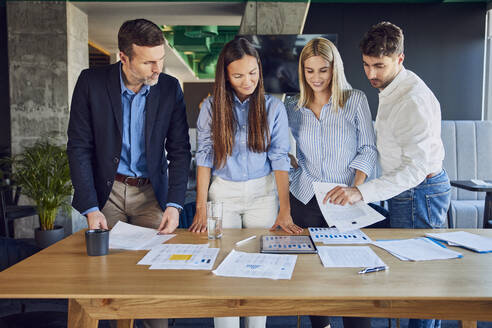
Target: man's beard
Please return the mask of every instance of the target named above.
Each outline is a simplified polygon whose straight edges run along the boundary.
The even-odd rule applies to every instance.
[[[153,77],[147,78],[143,81],[143,84],[149,86],[153,86],[157,84],[158,82],[159,75],[157,73],[157,77],[154,79],[151,78]]]

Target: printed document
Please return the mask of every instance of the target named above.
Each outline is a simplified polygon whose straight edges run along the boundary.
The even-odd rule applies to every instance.
[[[323,205],[323,200],[328,192],[337,186],[341,186],[346,187],[346,185],[333,183],[313,182],[313,186],[318,204],[323,215],[329,227],[335,226],[340,232],[344,232],[359,229],[380,221],[386,218],[373,209],[368,205],[361,201],[358,202],[352,205],[348,204],[344,206],[333,204],[328,201]]]
[[[113,249],[136,250],[149,250],[153,247],[161,244],[174,237],[174,234],[166,235],[157,235],[157,230],[138,226],[119,221],[111,230],[109,236],[109,248]]]
[[[284,279],[291,279],[292,275],[297,259],[297,255],[282,255],[274,254],[248,253],[232,250],[228,255],[213,273],[218,276],[234,277],[255,278]]]
[[[436,260],[458,258],[462,257],[462,254],[448,249],[436,242],[424,237],[418,237],[420,238],[393,240],[381,240],[373,242],[373,245],[377,246],[386,250],[395,256],[402,260],[417,261]]]
[[[360,230],[355,230],[342,233],[336,228],[328,228],[310,227],[308,229],[312,238],[314,242],[322,242],[325,244],[367,244],[373,242],[365,233]]]
[[[208,244],[201,244],[197,245],[191,244],[163,244],[153,248],[137,263],[140,265],[150,265],[149,269],[175,269],[198,270],[210,270],[212,269],[219,251],[219,248],[208,248]]]
[[[318,253],[322,262],[324,267],[374,267],[387,266],[374,252],[369,246],[318,246]]]
[[[477,252],[492,252],[492,238],[489,238],[467,232],[463,231],[453,231],[455,232],[437,233],[426,233],[426,236],[437,239],[442,240],[454,246],[461,246]]]

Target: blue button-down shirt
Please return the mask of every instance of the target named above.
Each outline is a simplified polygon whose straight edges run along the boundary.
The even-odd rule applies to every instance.
[[[297,108],[297,97],[287,98],[286,105],[290,127],[296,142],[296,153],[299,167],[291,175],[290,192],[299,200],[306,205],[314,195],[313,181],[340,183],[352,185],[355,175],[355,169],[360,170],[369,176],[374,168],[377,158],[377,151],[375,143],[375,135],[368,104],[365,94],[358,90],[352,90],[350,95],[344,107],[335,111],[330,101],[322,107],[319,120],[309,108]]]
[[[197,166],[212,167],[212,174],[230,181],[245,181],[260,178],[269,174],[274,170],[289,171],[290,165],[290,161],[288,157],[289,146],[290,147],[287,115],[283,103],[275,97],[266,95],[265,100],[269,130],[271,142],[267,152],[257,153],[249,150],[247,141],[248,127],[249,98],[242,103],[235,95],[234,100],[233,109],[238,125],[236,132],[232,153],[227,159],[225,166],[217,169],[214,165],[214,159],[213,142],[211,136],[212,97],[205,99],[201,108],[197,123],[198,141],[198,147],[196,155]]]
[[[122,131],[122,147],[120,160],[117,171],[118,173],[129,176],[142,177],[148,177],[145,146],[145,112],[146,98],[150,89],[150,85],[143,85],[137,94],[125,86],[120,65],[120,74],[121,96],[123,118]]]

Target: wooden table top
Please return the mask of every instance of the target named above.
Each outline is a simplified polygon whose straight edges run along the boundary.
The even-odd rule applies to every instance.
[[[405,262],[374,246],[370,246],[388,266],[390,270],[362,275],[358,274],[358,268],[342,268],[332,269],[323,267],[317,254],[298,255],[296,266],[291,280],[279,280],[217,277],[210,271],[174,270],[149,270],[147,266],[135,265],[147,251],[110,251],[110,255],[99,257],[90,257],[86,255],[83,230],[0,273],[0,298],[75,298],[80,299],[103,298],[124,299],[128,298],[185,299],[230,299],[235,298],[253,300],[267,299],[340,300],[457,300],[492,301],[492,253],[480,254],[460,248],[450,247],[463,253],[463,258],[459,259],[418,262]],[[223,238],[218,241],[208,241],[206,234],[196,235],[180,229],[168,243],[209,243],[210,247],[221,247],[220,253],[213,267],[217,267],[233,247],[234,243],[254,234],[258,236],[271,233],[263,229],[225,229]],[[424,235],[427,230],[369,229],[363,231],[374,240],[381,239],[410,238]],[[234,249],[241,251],[259,252],[259,237]],[[486,236],[492,237],[492,230],[462,229]]]

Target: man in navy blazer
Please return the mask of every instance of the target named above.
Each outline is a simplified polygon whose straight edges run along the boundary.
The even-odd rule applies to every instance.
[[[68,152],[72,181],[75,191],[72,206],[87,217],[89,229],[110,228],[120,220],[134,224],[158,229],[162,233],[172,233],[179,224],[179,213],[183,206],[191,157],[187,122],[182,90],[176,78],[162,73],[164,54],[164,40],[162,32],[156,24],[144,19],[126,21],[121,27],[118,36],[121,62],[100,68],[87,69],[81,72],[73,94],[68,132]]]

